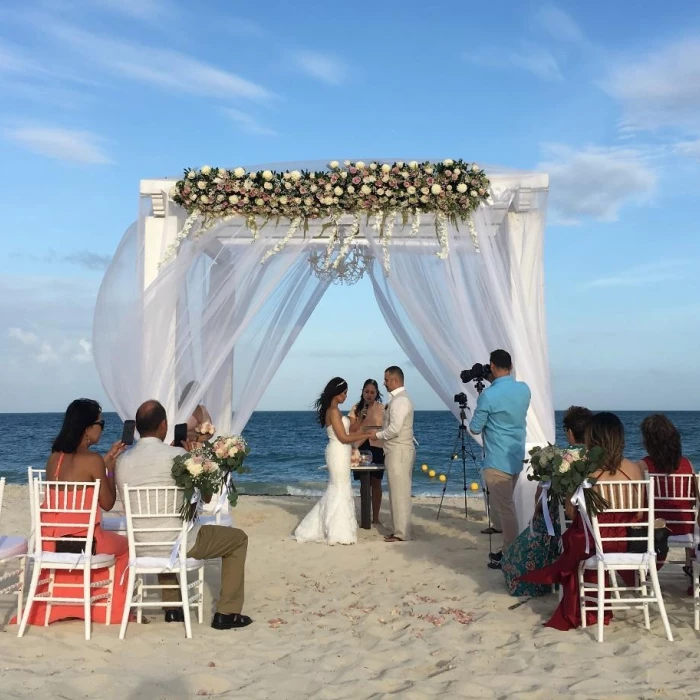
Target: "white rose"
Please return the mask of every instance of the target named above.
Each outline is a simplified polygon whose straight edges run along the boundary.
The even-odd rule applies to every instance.
[[[349,185],[347,188],[347,193],[349,194],[353,194],[355,193],[355,189],[353,185]]]
[[[264,204],[264,200],[261,198],[256,198],[255,203],[256,205],[261,206]]]
[[[269,181],[273,179],[273,174],[270,170],[267,170],[263,171],[262,176],[264,180]]]
[[[196,176],[196,174],[194,171],[190,171],[187,175],[187,179],[193,180]]]
[[[334,194],[337,196],[341,196],[343,193],[343,188],[336,186],[334,190]]]
[[[347,179],[348,175],[348,172],[346,171],[342,171],[340,174],[341,179]]]
[[[285,189],[288,190],[292,188],[292,183],[287,181],[283,183]]]
[[[361,190],[362,194],[367,195],[369,195],[371,192],[371,188],[367,185],[363,185],[361,188]]]
[[[188,459],[185,464],[187,470],[192,476],[196,477],[201,473],[203,469],[202,464],[197,463],[192,459]]]
[[[385,173],[389,173],[391,170],[391,166],[388,164],[383,164],[381,167],[382,172]]]
[[[378,166],[377,165],[376,163],[370,163],[369,168],[372,170],[376,170]]]
[[[474,163],[473,165],[472,163],[471,170],[474,172],[480,171],[478,165]]]
[[[222,202],[224,199],[224,195],[220,194],[218,196],[217,194],[216,201],[218,202]]]
[[[333,188],[331,184],[326,184],[324,188],[325,191],[327,192],[331,192]]]
[[[248,177],[252,180],[256,178],[258,173],[256,172],[252,172],[248,174]]]
[[[477,197],[478,195],[477,191],[473,190],[471,190],[470,195],[472,197]]]
[[[170,189],[169,193],[169,197],[172,198],[178,194],[178,190],[176,186],[174,186]]]
[[[451,159],[447,159],[443,160],[443,166],[449,167],[453,165],[454,163],[455,162]]]
[[[245,176],[246,172],[244,168],[240,167],[237,167],[233,172],[236,178],[242,178]]]
[[[337,169],[339,166],[339,162],[334,160],[329,163],[329,167],[332,169]]]
[[[295,182],[300,180],[301,178],[301,174],[300,172],[295,170],[290,173],[290,178]]]
[[[411,161],[409,164],[409,168],[412,170],[414,170],[418,169],[418,162],[416,161]]]
[[[220,168],[218,170],[218,176],[222,178],[224,178],[226,177],[228,173],[227,173],[226,169]]]
[[[404,166],[404,162],[400,161],[399,160],[396,164],[399,169],[403,168]]]
[[[265,182],[263,186],[265,190],[272,190],[273,188],[273,187],[272,183],[268,182]]]
[[[460,193],[465,193],[467,190],[468,189],[466,184],[465,183],[461,183],[457,185],[457,191]]]
[[[323,201],[326,205],[330,205],[334,203],[334,200],[332,196],[326,196]]]
[[[434,172],[434,168],[430,166],[429,166],[425,168],[425,173],[430,175],[431,174]]]
[[[414,186],[410,186],[407,188],[407,192],[411,195],[415,194],[416,193],[416,189]]]
[[[431,187],[431,192],[433,195],[437,195],[441,193],[442,191],[442,187],[438,184],[433,184]]]
[[[357,161],[359,162],[356,162],[355,167],[359,169],[363,169],[365,167],[365,163],[361,161]]]
[[[206,166],[202,166],[200,170],[203,175],[207,175],[211,173],[212,169],[210,165],[204,165]]]
[[[281,197],[280,195],[279,201],[281,204],[286,205],[288,202],[288,198],[286,195],[282,195]]]
[[[311,206],[313,203],[313,199],[311,198],[305,198],[304,200],[304,204],[308,206]]]
[[[197,182],[197,185],[198,189],[202,190],[206,189],[207,185],[207,184],[205,181],[201,180]]]
[[[569,471],[571,467],[570,463],[566,461],[562,461],[562,462],[558,469],[559,473],[565,473]]]
[[[459,175],[461,173],[461,169],[457,168],[456,167],[453,171],[453,172],[455,175]]]
[[[423,194],[420,198],[420,201],[424,203],[427,203],[429,200],[428,196],[424,195]]]
[[[385,191],[383,187],[382,189],[381,187],[377,189],[377,194],[380,196],[384,195]]]
[[[239,200],[238,196],[236,195],[231,195],[230,197],[229,195],[228,201],[232,204],[236,204]]]
[[[208,204],[209,203],[209,199],[206,195],[202,195],[200,198],[200,203],[204,204]]]
[[[310,188],[309,188],[312,193],[316,192],[318,190],[318,186],[314,184],[315,185],[311,185]]]

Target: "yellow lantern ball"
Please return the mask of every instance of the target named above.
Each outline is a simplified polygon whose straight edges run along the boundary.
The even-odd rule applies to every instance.
[[[476,482],[472,482],[470,486],[470,487],[472,491],[476,491],[479,490],[479,484]]]
[[[428,470],[428,466],[427,464],[423,464],[421,465],[421,469],[423,472],[427,472]]]
[[[434,478],[436,474],[435,470],[430,470],[428,473],[428,474],[430,478]]]
[[[445,474],[440,474],[439,477],[439,481],[444,483],[445,482],[447,481],[447,478]]]

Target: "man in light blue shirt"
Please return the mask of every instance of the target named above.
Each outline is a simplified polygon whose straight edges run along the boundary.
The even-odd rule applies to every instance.
[[[526,418],[532,393],[526,383],[515,381],[511,375],[512,361],[510,354],[504,350],[494,350],[490,357],[493,382],[479,397],[469,428],[473,434],[483,434],[484,458],[482,473],[489,496],[489,506],[502,529],[504,546],[515,539],[519,533],[513,497],[514,486],[523,466],[526,444]]]

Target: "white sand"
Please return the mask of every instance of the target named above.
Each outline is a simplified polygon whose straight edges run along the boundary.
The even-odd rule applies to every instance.
[[[666,641],[658,615],[652,609],[652,631],[644,631],[641,612],[621,613],[606,633],[606,643],[597,645],[590,630],[563,633],[540,626],[556,606],[556,596],[535,600],[511,611],[507,608],[518,601],[505,594],[501,572],[486,569],[487,537],[477,533],[484,527],[483,513],[473,512],[467,522],[454,499],[436,523],[437,500],[419,499],[414,506],[415,542],[389,545],[382,541],[380,530],[362,531],[356,546],[299,545],[287,536],[314,501],[295,497],[242,497],[235,511],[236,524],[250,536],[245,610],[256,622],[244,630],[223,632],[193,623],[194,638],[186,641],[182,625],[165,624],[160,613],[147,625],[130,624],[125,642],[118,641],[118,627],[94,626],[92,641],[84,642],[82,622],[60,622],[49,627],[33,627],[18,641],[15,628],[5,627],[0,639],[0,698],[187,698],[205,695],[244,698],[400,698],[408,700],[430,697],[541,699],[558,698],[683,698],[700,696],[698,636],[692,629],[692,606],[683,574],[669,573],[661,577],[676,643]],[[28,521],[25,487],[6,487],[0,531],[7,534],[26,532]],[[218,590],[218,565],[207,570],[207,609]],[[11,598],[0,601],[0,620],[9,620]]]

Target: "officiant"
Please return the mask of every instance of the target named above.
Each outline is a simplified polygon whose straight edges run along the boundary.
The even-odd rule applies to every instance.
[[[378,383],[375,379],[367,379],[364,383],[360,400],[353,406],[348,415],[351,421],[350,432],[360,432],[363,428],[378,430],[383,425],[384,407]],[[372,522],[378,525],[383,493],[382,484],[384,469],[372,472],[370,477],[372,509]],[[359,450],[371,452],[372,456],[372,463],[376,465],[384,465],[383,441],[375,439],[369,439],[357,446]],[[360,480],[360,472],[353,472],[354,480]]]

